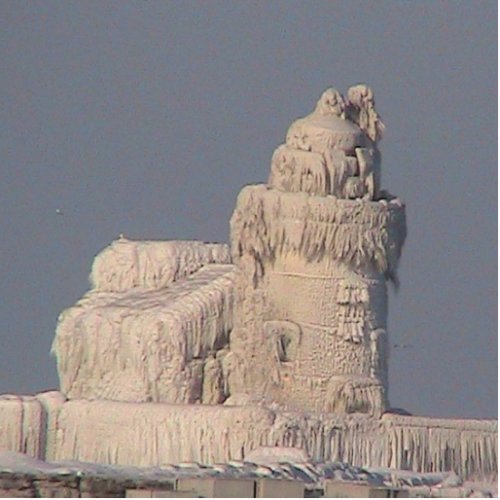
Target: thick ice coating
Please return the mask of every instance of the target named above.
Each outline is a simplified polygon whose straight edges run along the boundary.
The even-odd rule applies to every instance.
[[[236,460],[255,461],[293,461],[296,465],[309,459],[319,462],[347,462],[354,466],[379,467],[419,472],[453,471],[464,479],[494,479],[497,473],[497,421],[487,421],[426,418],[387,414],[378,420],[365,415],[316,414],[301,412],[287,412],[252,406],[241,407],[228,405],[172,405],[160,403],[130,403],[110,401],[65,400],[60,393],[53,392],[30,396],[0,396],[0,450],[9,450],[49,461],[78,460],[87,462],[141,466],[154,466],[184,462],[207,464],[218,464]]]
[[[272,452],[283,457],[289,446],[301,450],[299,455],[320,461],[346,461],[354,465],[397,468],[422,472],[453,471],[465,478],[497,475],[497,422],[438,419],[396,415],[390,411],[388,396],[389,341],[387,328],[388,282],[398,285],[397,270],[406,235],[405,203],[381,189],[381,157],[378,144],[386,128],[375,108],[373,91],[363,83],[349,88],[345,96],[331,87],[322,94],[313,112],[291,123],[284,142],[272,154],[268,183],[243,187],[230,222],[231,246],[190,241],[131,241],[121,236],[95,258],[90,279],[93,288],[60,316],[52,349],[56,357],[62,394],[53,392],[31,397],[4,396],[0,401],[0,447],[51,460],[71,460],[149,466],[186,461],[212,463],[246,459],[259,447],[279,447]]]
[[[57,358],[62,391],[70,399],[85,398],[135,402],[198,403],[210,404],[259,402],[277,403],[289,409],[380,415],[388,406],[387,384],[388,352],[386,280],[397,284],[397,266],[406,234],[404,204],[380,189],[380,154],[378,146],[384,127],[374,106],[373,91],[363,84],[348,90],[347,99],[333,88],[325,90],[312,113],[293,122],[286,135],[286,143],[278,147],[272,157],[268,185],[248,186],[241,191],[231,222],[232,265],[228,246],[184,241],[131,241],[122,237],[101,252],[93,263],[91,276],[92,290],[60,317],[52,350]],[[237,302],[233,313],[233,294]]]
[[[129,290],[133,288],[154,289],[161,289],[182,278],[186,277],[205,265],[215,263],[228,265],[231,261],[229,249],[226,245],[205,243],[198,241],[132,241],[122,237],[110,245],[97,255],[92,266],[90,280],[94,289],[104,292],[119,292]]]
[[[139,402],[146,401],[180,403],[220,403],[225,399],[221,360],[227,351],[228,337],[232,324],[232,309],[233,271],[227,246],[194,242],[140,242],[118,240],[96,257],[92,272],[95,288],[89,292],[76,304],[61,314],[52,348],[57,360],[61,389],[71,399],[81,398]]]
[[[230,392],[247,393],[253,398],[276,402],[296,410],[380,415],[388,406],[387,383],[388,353],[386,280],[397,282],[397,267],[406,234],[405,210],[402,201],[380,190],[380,155],[377,144],[384,127],[374,107],[373,93],[367,86],[359,85],[349,90],[347,102],[337,90],[326,89],[312,114],[293,123],[286,136],[286,144],[279,146],[273,155],[268,185],[248,186],[240,193],[231,221],[231,242],[236,271],[235,325],[230,344],[232,360],[239,370],[228,380]]]

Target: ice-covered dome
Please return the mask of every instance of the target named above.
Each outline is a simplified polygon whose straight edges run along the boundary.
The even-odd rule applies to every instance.
[[[323,153],[326,149],[336,149],[353,154],[356,147],[366,147],[370,142],[366,134],[358,125],[348,118],[349,108],[341,94],[330,87],[321,96],[314,111],[310,114],[293,122],[286,135],[286,144],[301,150]]]
[[[332,88],[325,90],[318,101],[315,110],[307,116],[294,121],[287,132],[285,144],[280,145],[273,154],[268,185],[273,188],[288,192],[302,192],[317,196],[331,195],[344,199],[364,199],[375,200],[379,199],[380,177],[380,153],[376,144],[381,137],[384,127],[374,107],[373,92],[365,85],[360,84],[350,88],[347,100],[339,92]]]
[[[323,152],[325,148],[341,150],[348,154],[354,152],[355,148],[360,147],[365,147],[369,141],[365,133],[354,123],[339,116],[333,115],[324,115],[314,112],[306,117],[299,119],[292,123],[287,133],[286,140],[287,144],[298,149],[315,152]]]

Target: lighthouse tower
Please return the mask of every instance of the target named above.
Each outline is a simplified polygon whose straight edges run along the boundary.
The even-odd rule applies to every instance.
[[[290,125],[285,142],[273,152],[268,184],[247,186],[240,193],[231,221],[231,240],[233,259],[236,266],[234,325],[230,338],[230,352],[225,363],[230,395],[241,394],[252,400],[275,402],[291,409],[320,412],[381,414],[388,406],[387,280],[397,284],[396,269],[406,234],[405,211],[401,201],[380,189],[380,170],[381,156],[377,145],[385,128],[375,108],[373,93],[365,84],[349,88],[346,98],[332,87],[323,93],[312,113]]]

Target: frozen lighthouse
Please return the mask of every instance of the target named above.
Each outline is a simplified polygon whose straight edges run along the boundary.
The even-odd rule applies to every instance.
[[[239,368],[229,380],[231,392],[242,393],[269,401],[275,401],[291,408],[318,412],[382,414],[388,407],[387,388],[388,351],[387,330],[387,280],[397,281],[396,271],[406,232],[404,204],[380,189],[380,156],[378,144],[384,127],[375,109],[372,90],[364,84],[349,88],[346,98],[332,88],[325,91],[311,114],[294,122],[288,130],[285,143],[277,148],[273,154],[269,179],[266,185],[247,186],[241,191],[231,221],[231,239],[233,259],[236,267],[236,301],[230,347],[235,359],[233,364]]]

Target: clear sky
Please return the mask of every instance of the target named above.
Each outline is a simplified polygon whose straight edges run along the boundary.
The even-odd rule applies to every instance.
[[[55,363],[49,354],[58,314],[88,290],[88,276],[94,255],[122,233],[133,239],[192,239],[228,241],[228,222],[241,186],[266,180],[273,151],[293,120],[310,112],[322,91],[331,85],[343,92],[352,84],[366,81],[375,91],[377,107],[387,127],[382,146],[382,185],[407,203],[408,236],[400,267],[401,291],[390,294],[389,331],[393,343],[411,346],[393,349],[390,364],[390,395],[392,404],[418,414],[436,416],[497,417],[497,1],[479,1],[223,1],[5,1],[0,1],[0,233],[0,393],[32,393],[58,387]]]

